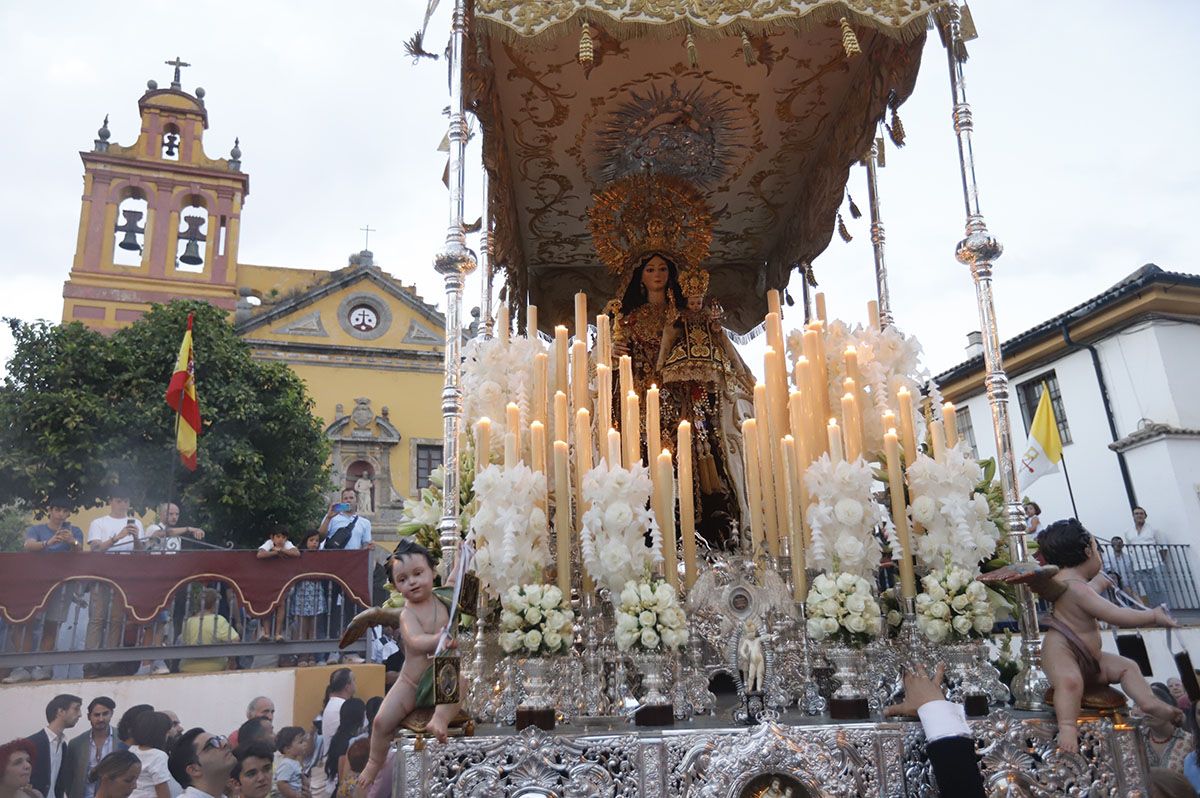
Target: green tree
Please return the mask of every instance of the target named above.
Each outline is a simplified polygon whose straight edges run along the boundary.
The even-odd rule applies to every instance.
[[[328,444],[302,381],[285,365],[253,361],[248,346],[236,335],[224,311],[202,302],[177,301],[152,308],[140,321],[106,338],[75,324],[62,325],[10,323],[17,347],[0,395],[0,502],[22,497],[41,507],[52,492],[63,491],[84,506],[102,503],[113,483],[121,483],[139,509],[170,498],[182,505],[189,524],[205,527],[218,538],[245,544],[259,543],[269,527],[280,522],[298,531],[322,515],[322,492],[329,487]],[[203,423],[199,438],[199,467],[192,473],[179,464],[175,446],[176,415],[163,400],[190,311],[194,316],[193,332],[197,391]]]

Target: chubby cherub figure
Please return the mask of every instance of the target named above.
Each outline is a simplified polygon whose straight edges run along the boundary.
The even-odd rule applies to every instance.
[[[762,692],[765,680],[765,664],[762,645],[758,635],[758,629],[753,621],[747,621],[744,626],[744,632],[738,646],[738,659],[744,688],[747,694]]]
[[[372,724],[369,759],[357,782],[364,792],[374,781],[386,758],[392,737],[403,721],[415,708],[435,706],[433,657],[449,619],[448,599],[433,589],[435,566],[429,550],[405,537],[397,546],[391,560],[391,579],[406,602],[401,609],[369,609],[355,616],[342,638],[341,645],[345,646],[362,635],[371,625],[389,625],[399,628],[405,657],[398,679],[387,692]],[[450,722],[457,714],[460,704],[437,704],[426,730],[440,741],[446,741]]]
[[[1101,572],[1101,560],[1095,540],[1077,519],[1059,520],[1043,530],[1038,539],[1041,552],[1048,563],[1059,568],[1058,573],[1042,584],[1034,583],[1033,588],[1053,602],[1052,612],[1041,620],[1047,629],[1043,644],[1043,665],[1053,687],[1060,748],[1074,754],[1078,749],[1076,725],[1085,688],[1118,684],[1143,712],[1157,720],[1178,725],[1184,720],[1180,708],[1163,703],[1155,696],[1136,663],[1129,659],[1102,651],[1098,620],[1122,627],[1151,625],[1173,627],[1179,626],[1161,606],[1148,611],[1120,607],[1100,595],[1111,584]]]

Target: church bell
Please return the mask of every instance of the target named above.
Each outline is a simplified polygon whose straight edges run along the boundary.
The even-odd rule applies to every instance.
[[[179,262],[192,266],[202,265],[203,259],[198,248],[198,242],[206,240],[204,234],[199,230],[199,226],[206,220],[202,217],[196,216],[189,216],[184,219],[188,226],[181,236],[186,242],[184,252],[179,258]]]
[[[138,241],[137,235],[144,233],[144,227],[139,227],[138,222],[142,216],[142,211],[126,210],[122,212],[125,222],[115,227],[115,232],[123,232],[124,236],[117,246],[124,250],[140,252],[143,248]]]

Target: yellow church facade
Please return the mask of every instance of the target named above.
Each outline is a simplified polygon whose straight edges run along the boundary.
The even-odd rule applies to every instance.
[[[78,321],[105,334],[132,323],[154,304],[181,298],[202,299],[226,310],[256,359],[286,363],[305,381],[331,442],[334,479],[329,491],[355,486],[364,500],[362,509],[381,533],[396,528],[403,499],[415,495],[441,460],[444,317],[414,291],[381,269],[367,250],[351,256],[346,267],[333,271],[239,264],[238,244],[250,177],[243,172],[236,140],[228,158],[210,158],[205,152],[202,139],[208,123],[204,89],[184,92],[180,84],[181,63],[177,63],[171,87],[161,90],[153,80],[139,101],[141,128],[133,145],[112,144],[106,120],[91,151],[82,152],[84,189],[75,257],[63,290],[63,322]],[[203,392],[203,352],[197,352],[198,386]]]

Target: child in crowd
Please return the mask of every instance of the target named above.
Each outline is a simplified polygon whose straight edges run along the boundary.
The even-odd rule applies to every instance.
[[[360,738],[350,745],[343,759],[344,769],[339,781],[337,792],[337,798],[364,798],[364,789],[359,784],[360,775],[366,766],[369,759],[370,749],[369,741],[364,738]]]
[[[256,557],[261,560],[277,560],[283,558],[290,558],[299,557],[301,552],[289,539],[288,529],[282,525],[278,525],[272,529],[270,536],[258,549]],[[286,637],[286,603],[281,601],[276,609],[274,620],[274,636],[276,641],[284,641]],[[264,625],[260,632],[259,639],[266,640],[269,636],[268,631]]]
[[[318,580],[304,580],[296,583],[291,592],[289,609],[293,616],[299,616],[300,626],[299,640],[315,639],[318,617],[326,613],[327,605],[323,584]],[[306,533],[301,541],[300,552],[318,551],[320,546],[320,535],[315,529]],[[296,662],[296,666],[312,666],[315,661],[312,655],[303,655]]]
[[[1178,626],[1162,606],[1143,611],[1120,607],[1099,595],[1112,585],[1101,572],[1101,558],[1094,538],[1075,518],[1055,522],[1043,530],[1038,539],[1039,549],[1048,563],[1059,568],[1058,573],[1039,592],[1053,600],[1052,612],[1041,620],[1047,629],[1043,645],[1043,665],[1052,685],[1059,732],[1059,745],[1065,752],[1078,752],[1077,721],[1085,689],[1119,683],[1123,691],[1151,718],[1179,726],[1184,716],[1178,707],[1166,704],[1156,697],[1134,661],[1114,654],[1102,652],[1098,620],[1117,626]]]
[[[292,726],[281,729],[276,736],[276,747],[279,755],[276,759],[274,773],[274,782],[270,798],[308,798],[307,794],[308,790],[302,764],[309,737],[303,728]]]

